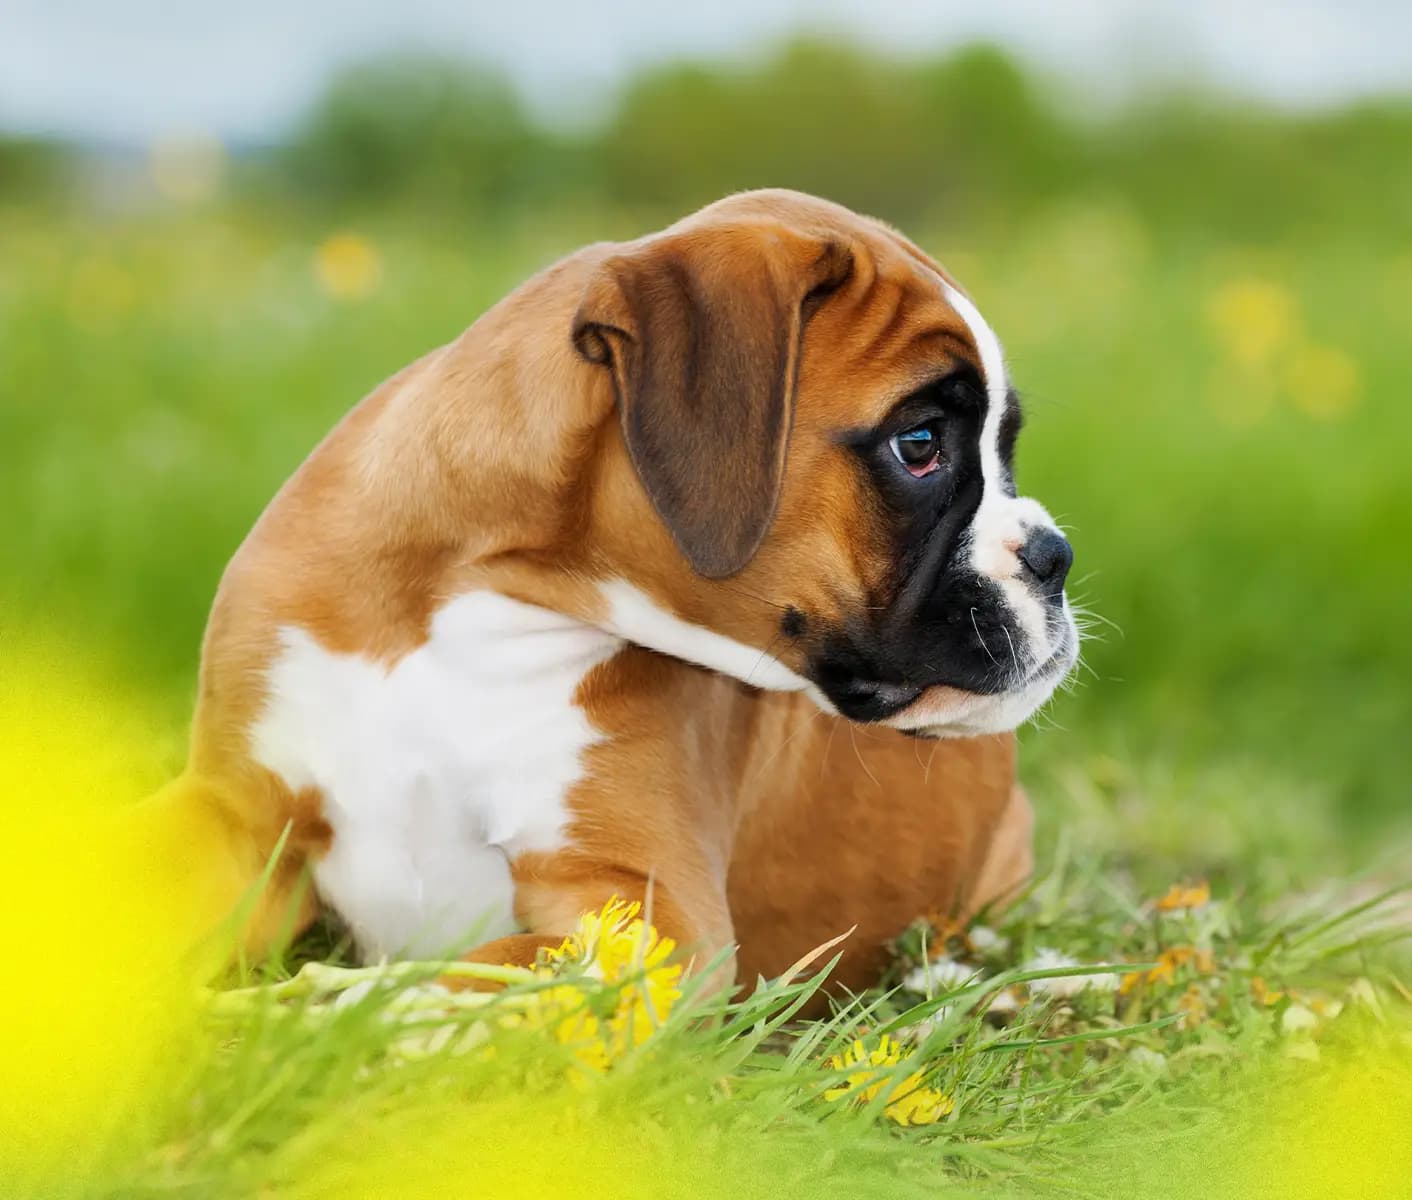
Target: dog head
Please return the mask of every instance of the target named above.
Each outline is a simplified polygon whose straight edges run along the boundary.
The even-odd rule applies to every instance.
[[[574,317],[572,337],[579,354],[611,379],[619,433],[605,453],[603,494],[640,512],[595,510],[588,533],[611,628],[634,641],[730,674],[758,687],[806,689],[823,707],[854,719],[935,736],[1000,732],[1013,728],[1040,707],[1076,661],[1078,637],[1063,587],[1073,553],[1042,505],[1016,494],[1012,461],[1022,415],[996,337],[964,292],[937,263],[887,226],[812,197],[774,190],[731,197],[650,238],[613,248],[596,261]]]

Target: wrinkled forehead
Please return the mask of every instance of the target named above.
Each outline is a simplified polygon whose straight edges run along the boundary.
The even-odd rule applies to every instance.
[[[815,353],[845,375],[844,395],[868,411],[854,411],[858,417],[879,422],[896,402],[962,369],[972,372],[988,413],[999,419],[1018,406],[1009,384],[1002,348],[993,328],[959,284],[943,267],[902,236],[883,225],[867,222],[857,233],[856,243],[865,253],[832,321],[822,323]]]
[[[959,329],[961,342],[971,363],[978,370],[988,398],[999,406],[1004,405],[1009,389],[1003,352],[996,334],[957,280],[940,264],[907,239],[886,227],[881,227],[882,241],[891,244],[881,252],[885,263],[890,249],[905,263],[918,292],[921,305],[926,308],[928,300],[950,313],[950,327]]]

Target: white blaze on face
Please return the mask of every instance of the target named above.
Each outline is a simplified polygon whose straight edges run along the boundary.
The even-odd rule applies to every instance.
[[[1024,578],[1017,552],[1033,527],[1057,527],[1048,513],[1036,500],[1010,495],[1011,483],[1000,453],[1000,432],[1008,401],[1009,387],[1001,344],[971,300],[953,286],[943,283],[945,298],[966,323],[978,348],[987,392],[987,410],[980,437],[980,453],[983,481],[982,499],[971,525],[969,550],[971,567],[980,575],[996,583],[1024,635],[1023,644],[1010,647],[1017,672],[1026,673],[1048,658],[1054,647],[1044,603]]]

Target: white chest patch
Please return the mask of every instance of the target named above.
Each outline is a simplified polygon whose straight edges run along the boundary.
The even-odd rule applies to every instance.
[[[457,596],[434,615],[429,640],[390,668],[355,655],[331,653],[299,627],[282,629],[283,650],[269,669],[266,708],[251,732],[251,755],[295,790],[318,787],[334,835],[331,851],[313,869],[318,892],[350,928],[364,958],[438,955],[514,931],[509,860],[524,850],[551,850],[562,844],[566,793],[581,775],[581,752],[599,738],[573,697],[584,675],[619,649],[619,639],[560,615],[486,591]]]

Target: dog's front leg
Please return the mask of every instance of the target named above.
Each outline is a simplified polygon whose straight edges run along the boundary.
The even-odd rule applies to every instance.
[[[542,950],[557,948],[574,930],[583,914],[598,911],[613,898],[640,904],[640,914],[661,936],[673,939],[689,971],[712,970],[712,984],[727,989],[736,981],[732,930],[723,890],[709,881],[704,871],[669,867],[660,875],[649,867],[633,870],[576,849],[523,855],[513,863],[516,915],[525,931],[484,943],[463,956],[464,961],[495,965],[532,966]],[[481,989],[479,982],[447,979],[449,986]]]
[[[466,957],[472,961],[528,965],[542,948],[558,946],[577,926],[581,915],[599,910],[614,897],[641,905],[641,915],[663,936],[673,939],[691,970],[711,969],[722,987],[734,984],[734,931],[725,891],[733,821],[733,781],[718,765],[738,758],[724,742],[731,729],[739,689],[699,669],[636,647],[628,647],[597,669],[582,689],[584,709],[601,738],[584,755],[584,774],[567,796],[563,844],[553,849],[523,851],[511,857],[514,915],[521,932],[480,946]]]

